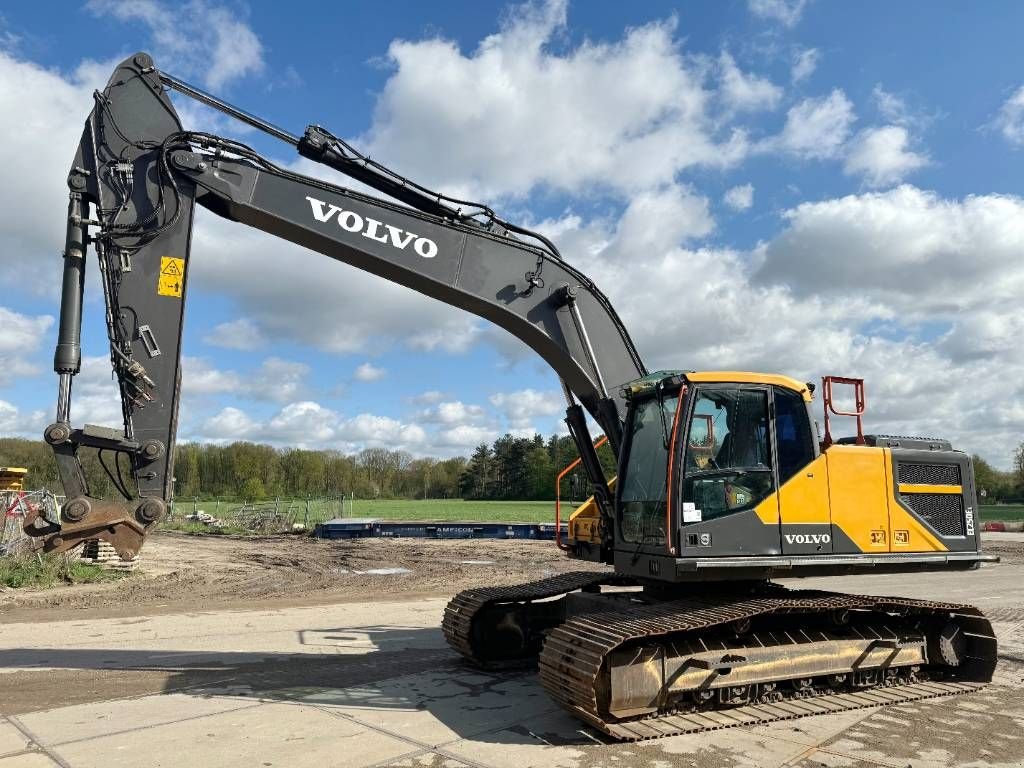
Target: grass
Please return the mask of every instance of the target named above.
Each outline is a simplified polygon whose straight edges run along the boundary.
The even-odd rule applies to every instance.
[[[300,501],[290,504],[282,500],[279,511],[286,516],[286,526],[293,523],[306,524],[310,531],[317,523],[339,517],[369,518],[408,521],[436,520],[451,521],[508,522],[554,522],[554,501],[473,501],[457,499],[402,500],[398,499],[369,500],[368,499],[345,500],[343,513],[338,500],[312,504],[307,518],[304,502]],[[200,500],[195,507],[221,519],[226,524],[221,528],[209,527],[201,523],[184,519],[194,509],[191,501],[177,503],[173,520],[161,523],[161,529],[187,533],[248,535],[270,532],[252,530],[236,521],[235,516],[240,505],[221,504],[218,510],[214,502]],[[563,504],[563,517],[567,517],[575,503],[568,501]]]
[[[455,500],[357,500],[350,507],[346,506],[345,517],[376,518],[394,520],[432,520],[498,522],[554,522],[554,501],[487,501]],[[563,505],[563,515],[567,515],[566,505]]]
[[[240,526],[229,524],[219,527],[208,526],[199,522],[175,520],[162,522],[159,526],[161,530],[167,530],[190,534],[215,535],[255,535],[263,532],[253,530]]]
[[[979,507],[980,516],[982,520],[1014,521],[1024,520],[1024,504],[1003,504],[998,505],[983,505]]]
[[[122,572],[106,570],[99,566],[82,562],[75,556],[52,555],[32,555],[6,556],[0,558],[0,585],[11,588],[21,588],[28,587],[47,588],[62,584],[90,583],[114,580],[127,575]]]

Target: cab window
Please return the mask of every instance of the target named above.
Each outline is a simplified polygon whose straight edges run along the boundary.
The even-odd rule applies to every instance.
[[[776,387],[774,391],[775,413],[775,427],[778,463],[779,483],[783,484],[814,459],[814,445],[809,416],[806,403],[798,393]]]
[[[688,429],[684,463],[685,475],[683,493],[683,502],[691,502],[700,513],[700,521],[752,508],[772,492],[774,485],[770,450],[767,391],[763,389],[703,388],[698,391]]]
[[[631,543],[665,544],[665,524],[667,448],[678,400],[678,394],[670,396],[652,397],[636,403],[629,423],[628,452],[620,483],[621,534],[624,540]]]

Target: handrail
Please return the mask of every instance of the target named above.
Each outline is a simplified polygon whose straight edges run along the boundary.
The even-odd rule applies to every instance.
[[[581,463],[582,459],[578,457],[566,467],[557,475],[555,487],[556,492],[555,509],[555,536],[556,546],[563,551],[569,552],[569,547],[561,543],[561,537],[560,492],[560,484],[565,475],[572,471]],[[608,437],[603,435],[595,441],[594,446],[595,449],[599,448],[608,441]]]
[[[829,375],[822,378],[825,435],[822,444],[822,449],[827,448],[833,444],[830,426],[830,412],[835,415],[852,417],[856,419],[857,430],[856,445],[865,445],[866,441],[864,437],[862,418],[866,410],[866,405],[864,387],[864,379]],[[834,383],[854,386],[854,393],[855,411],[842,411],[835,408],[832,395],[832,387]]]

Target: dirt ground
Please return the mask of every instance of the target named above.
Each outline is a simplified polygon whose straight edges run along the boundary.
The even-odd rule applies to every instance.
[[[551,542],[464,540],[381,539],[324,541],[301,537],[261,537],[194,536],[165,532],[154,535],[143,548],[140,571],[117,582],[60,587],[48,590],[9,590],[0,592],[0,624],[73,620],[83,626],[94,626],[94,620],[115,619],[115,632],[131,632],[133,626],[163,615],[215,616],[217,612],[285,609],[358,602],[399,601],[443,597],[470,586],[523,582],[560,572],[601,567],[565,557]],[[155,660],[106,668],[120,657],[120,651],[110,652],[110,660],[53,669],[40,656],[41,669],[11,669],[0,676],[0,717],[112,699],[191,690],[232,680],[242,681],[254,691],[276,691],[311,684],[342,688],[426,668],[446,668],[458,662],[447,649],[427,648],[415,652],[382,650],[367,657],[352,657],[339,664],[336,657],[275,654],[258,661],[243,658],[215,663],[154,656]],[[981,572],[1002,584],[1015,579],[1024,563],[1024,541],[986,542],[985,551],[1000,556],[1006,568],[991,566]],[[995,608],[993,618],[1019,621],[1020,611]],[[855,584],[833,579],[824,588],[857,590]],[[39,646],[46,646],[47,628],[40,625]],[[34,644],[9,653],[31,653]],[[145,652],[144,642],[133,653]],[[982,599],[992,591],[981,588]],[[382,615],[392,609],[381,605]]]
[[[84,611],[96,618],[212,610],[311,605],[373,599],[406,599],[415,595],[447,595],[474,586],[523,582],[566,571],[601,567],[565,557],[552,542],[497,540],[364,539],[328,541],[294,536],[254,537],[204,536],[158,532],[145,543],[138,572],[117,581],[98,584],[64,586],[46,590],[23,589],[0,591],[0,622],[69,620]]]

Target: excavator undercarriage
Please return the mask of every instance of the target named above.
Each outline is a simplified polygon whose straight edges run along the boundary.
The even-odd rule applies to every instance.
[[[789,589],[770,583],[732,584],[726,589],[702,589],[700,596],[666,593],[661,584],[645,587],[618,576],[582,571],[524,585],[469,590],[456,595],[444,611],[443,630],[450,644],[470,661],[484,667],[536,662],[545,691],[568,711],[614,739],[631,741],[972,692],[991,679],[996,659],[996,642],[990,623],[972,606],[918,600]]]

